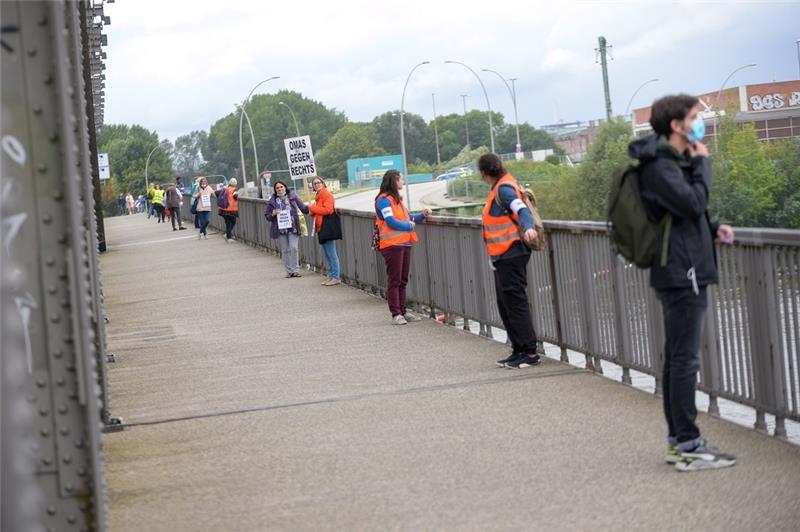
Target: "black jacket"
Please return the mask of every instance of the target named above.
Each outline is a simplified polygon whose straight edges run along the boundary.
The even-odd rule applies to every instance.
[[[711,168],[709,158],[698,156],[691,158],[681,154],[662,137],[652,135],[632,142],[629,146],[629,155],[640,161],[639,186],[649,221],[657,224],[666,213],[671,213],[673,219],[669,237],[667,266],[661,267],[661,252],[657,254],[651,268],[650,285],[658,289],[693,288],[692,276],[696,281],[696,286],[701,287],[718,282],[717,260],[714,242],[717,225],[710,222],[707,212],[711,182]]]

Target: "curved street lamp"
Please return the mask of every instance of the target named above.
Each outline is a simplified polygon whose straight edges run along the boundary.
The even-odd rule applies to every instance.
[[[149,162],[150,158],[157,148],[158,149],[164,143],[168,142],[168,140],[164,139],[157,144],[150,152],[146,160],[145,175],[145,185],[146,191],[149,187],[148,172]]]
[[[407,179],[407,171],[406,152],[404,130],[404,100],[407,86],[414,71],[420,66],[430,64],[430,61],[423,61],[412,68],[407,77],[404,87],[401,99],[400,120],[401,152],[403,163],[403,175],[404,179]],[[406,193],[407,207],[410,211],[411,209],[410,186],[407,180],[406,182]]]
[[[643,83],[635,90],[628,103],[625,112],[623,116],[627,116],[630,111],[631,106],[634,99],[640,90],[645,86],[651,83],[661,81],[657,78],[653,78]]]
[[[503,81],[507,88],[511,96],[512,101],[514,110],[515,121],[516,135],[516,146],[518,151],[521,152],[521,143],[520,138],[518,117],[517,110],[517,106],[515,90],[501,74],[496,71],[489,69],[482,69],[483,72],[488,72],[493,73],[499,77]],[[510,81],[515,82],[517,78],[510,78]]]
[[[280,100],[279,105],[285,106],[289,111],[293,119],[296,131],[296,136],[300,138],[300,132],[295,114],[292,109],[289,105],[282,101],[281,102]]]
[[[738,72],[744,69],[757,66],[757,64],[753,63],[751,64],[744,65],[733,70],[723,82],[717,94],[715,106],[715,115],[714,138],[714,150],[716,153],[717,149],[719,132],[719,109],[721,93],[729,80]]]
[[[449,60],[445,61],[446,64],[457,64],[462,66],[468,69],[476,78],[479,82],[483,90],[487,104],[487,106],[489,113],[489,120],[490,138],[491,150],[494,154],[495,149],[493,129],[492,114],[491,107],[489,99],[488,94],[482,81],[478,74],[471,68],[467,65],[461,62]]]
[[[239,137],[242,177],[242,188],[246,188],[246,177],[244,157],[242,135],[244,111],[245,106],[249,101],[252,95],[259,86],[265,83],[279,78],[281,76],[273,76],[262,81],[256,84],[242,103],[240,110]],[[252,137],[255,162],[255,167],[257,173],[258,168],[257,153],[255,136]],[[251,129],[251,137],[252,135],[252,127]],[[256,183],[257,181],[257,174],[256,176]]]

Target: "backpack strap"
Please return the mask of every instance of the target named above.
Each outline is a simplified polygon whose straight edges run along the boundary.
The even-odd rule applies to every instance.
[[[499,186],[498,191],[495,195],[495,202],[501,209],[511,220],[514,225],[518,228],[520,228],[520,225],[517,220],[514,219],[510,210],[506,208],[502,203],[500,199],[499,190]]]

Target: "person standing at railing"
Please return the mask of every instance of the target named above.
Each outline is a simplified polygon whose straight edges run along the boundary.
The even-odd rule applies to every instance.
[[[404,204],[400,191],[404,185],[404,177],[396,170],[389,170],[384,174],[378,195],[375,199],[376,224],[380,238],[380,250],[385,262],[387,273],[387,298],[393,325],[404,325],[412,321],[420,321],[421,318],[407,311],[405,306],[406,298],[406,289],[409,277],[412,246],[418,239],[415,230],[415,224],[422,222],[431,214],[431,210],[426,208],[421,214],[411,215]]]
[[[214,193],[213,189],[209,186],[205,177],[200,176],[198,186],[193,194],[193,201],[196,201],[196,214],[195,219],[199,225],[198,239],[202,238],[207,240],[207,228],[210,222],[211,216],[211,197]]]
[[[270,235],[272,239],[279,241],[283,261],[286,272],[286,278],[292,278],[301,277],[299,270],[299,250],[300,224],[298,212],[309,213],[309,209],[297,195],[294,191],[290,191],[283,181],[278,180],[273,185],[273,194],[267,202],[264,214],[266,219],[271,225]]]
[[[236,178],[231,178],[226,186],[221,190],[217,194],[225,194],[227,198],[227,206],[224,208],[219,208],[219,213],[225,223],[225,236],[226,242],[231,243],[234,239],[233,234],[233,230],[236,224],[238,217],[238,193],[237,188],[238,182]]]
[[[681,471],[722,468],[735,465],[736,457],[713,448],[702,436],[696,422],[697,413],[695,399],[703,325],[707,303],[707,286],[719,282],[714,237],[727,244],[733,243],[734,231],[729,225],[711,224],[707,211],[711,186],[711,168],[708,149],[702,142],[706,127],[699,114],[702,108],[697,97],[683,94],[661,98],[652,105],[650,122],[655,134],[630,143],[629,154],[639,160],[640,174],[639,180],[641,197],[650,222],[659,223],[667,214],[672,216],[671,228],[661,233],[658,249],[662,249],[666,237],[667,257],[663,266],[659,252],[650,268],[650,284],[654,288],[662,306],[666,339],[663,366],[663,405],[668,428],[667,462],[672,463]]]
[[[516,180],[504,167],[497,154],[489,153],[479,157],[478,168],[483,180],[491,186],[482,214],[483,239],[493,268],[498,309],[505,329],[512,346],[512,352],[507,358],[497,361],[498,366],[514,369],[533,367],[541,363],[540,357],[537,353],[537,337],[534,329],[527,296],[527,267],[532,251],[522,242],[522,238],[532,243],[537,237],[533,214],[522,199],[522,192]],[[518,233],[517,224],[524,229],[523,237]]]
[[[316,193],[315,198],[308,206],[310,213],[314,215],[315,221],[315,232],[320,235],[325,217],[334,215],[335,211],[335,200],[333,195],[328,189],[322,177],[317,176],[312,179],[312,187]],[[328,278],[322,282],[322,286],[333,286],[341,284],[340,275],[340,265],[335,243],[337,239],[328,239],[320,244],[323,249],[328,265]]]

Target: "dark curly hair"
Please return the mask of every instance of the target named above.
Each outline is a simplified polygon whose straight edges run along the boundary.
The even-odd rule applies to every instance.
[[[478,168],[481,173],[488,175],[494,179],[498,179],[505,175],[507,172],[498,156],[493,153],[488,153],[481,156],[478,161]]]
[[[691,110],[699,103],[699,98],[685,94],[665,96],[655,101],[651,109],[650,124],[657,135],[669,136],[672,132],[672,128],[671,124],[672,120],[684,120]]]

